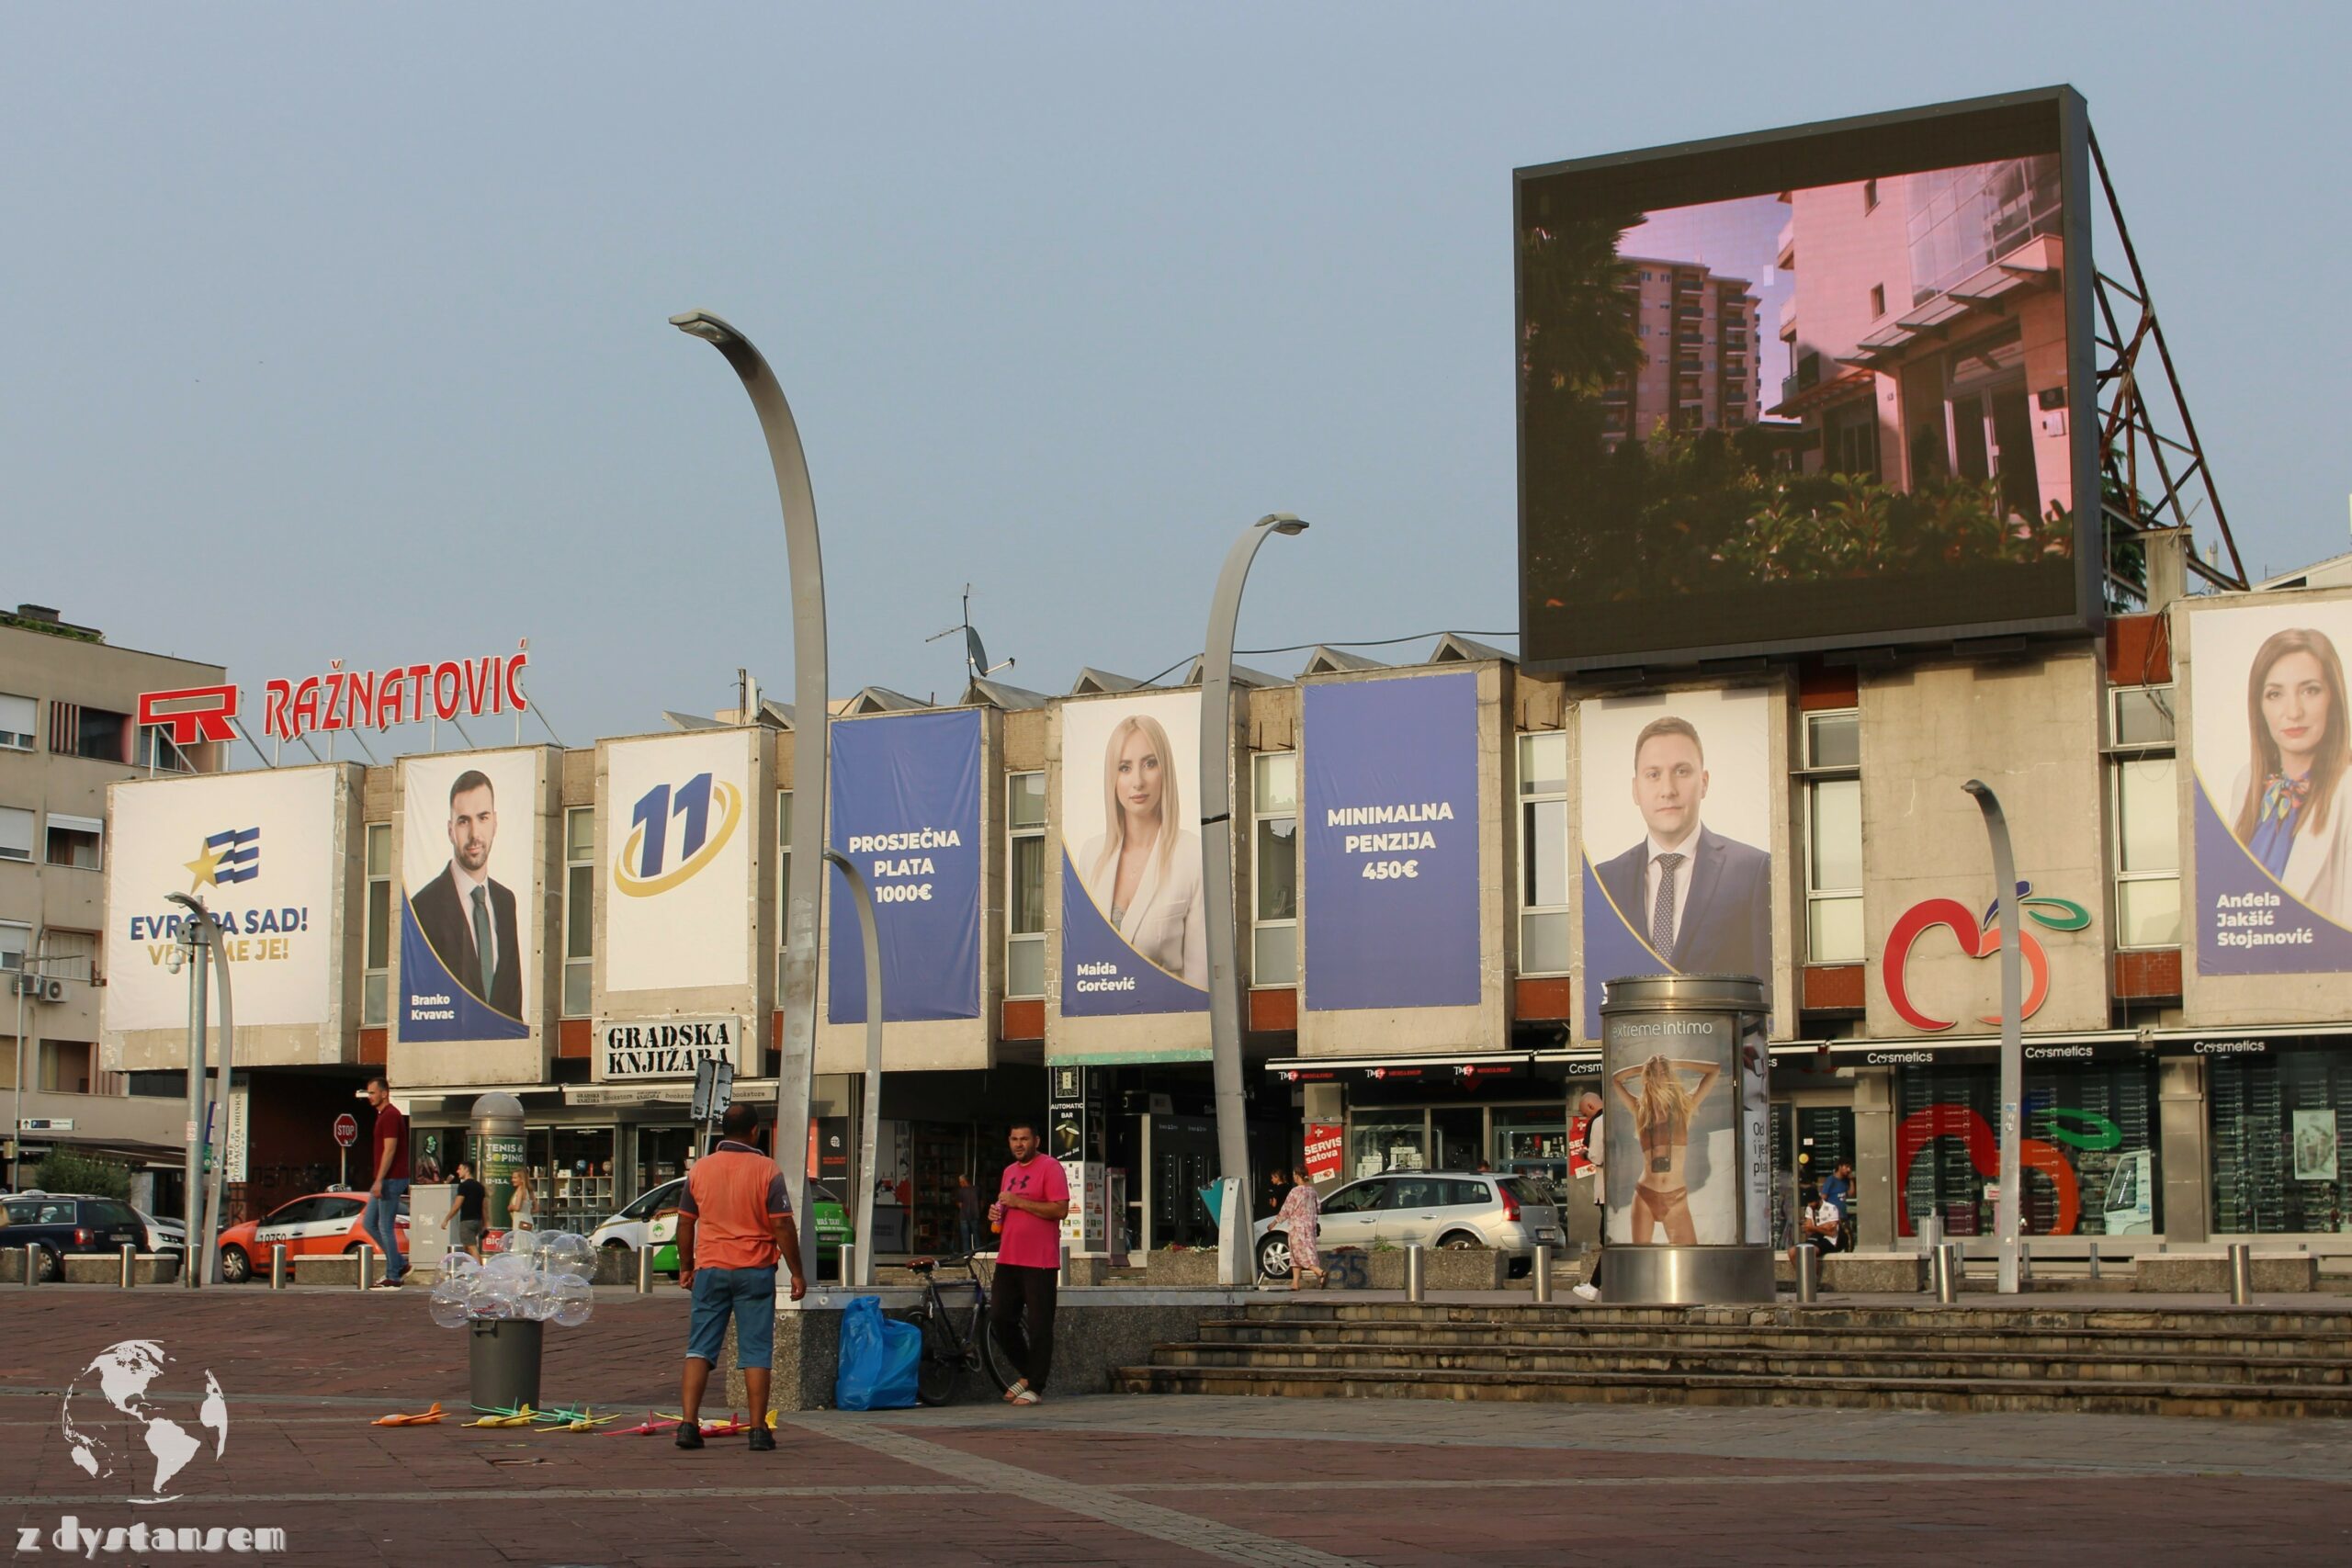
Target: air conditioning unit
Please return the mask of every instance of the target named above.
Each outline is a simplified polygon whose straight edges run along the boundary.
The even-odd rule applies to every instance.
[[[61,978],[19,974],[15,976],[11,990],[14,995],[38,1001],[59,1002],[64,999],[66,983]]]
[[[62,1002],[66,996],[66,983],[62,978],[48,977],[38,981],[40,999],[49,1002]]]

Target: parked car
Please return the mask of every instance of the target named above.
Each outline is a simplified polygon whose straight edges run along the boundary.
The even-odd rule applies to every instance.
[[[132,1204],[132,1211],[141,1224],[146,1233],[144,1247],[150,1252],[178,1252],[184,1255],[187,1249],[187,1232],[184,1221],[161,1219]]]
[[[1323,1198],[1317,1243],[1323,1252],[1349,1246],[1369,1248],[1378,1243],[1446,1248],[1488,1247],[1510,1255],[1513,1276],[1528,1270],[1537,1244],[1560,1247],[1565,1242],[1562,1216],[1548,1189],[1529,1177],[1452,1171],[1393,1171],[1340,1186]],[[1286,1277],[1291,1267],[1286,1222],[1270,1219],[1257,1223],[1252,1235],[1261,1273]]]
[[[674,1276],[679,1270],[675,1241],[678,1200],[685,1183],[682,1178],[651,1190],[599,1225],[590,1238],[595,1245],[634,1252],[649,1245],[654,1247],[653,1267],[656,1272]],[[837,1258],[842,1245],[854,1237],[838,1194],[824,1185],[811,1180],[808,1188],[814,1214],[819,1264]]]
[[[13,1197],[0,1201],[0,1249],[39,1248],[34,1258],[35,1278],[45,1281],[62,1279],[66,1255],[118,1255],[123,1244],[145,1247],[146,1230],[130,1205],[115,1199],[45,1193]]]
[[[279,1206],[264,1217],[226,1228],[219,1238],[222,1279],[229,1283],[243,1282],[266,1266],[273,1246],[284,1244],[290,1258],[345,1254],[375,1242],[360,1225],[367,1201],[364,1193],[334,1191],[300,1198]],[[409,1216],[403,1213],[396,1217],[396,1244],[403,1253],[408,1252]]]

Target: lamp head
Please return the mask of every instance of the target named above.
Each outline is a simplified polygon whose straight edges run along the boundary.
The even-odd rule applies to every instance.
[[[730,325],[709,312],[698,310],[681,313],[669,318],[671,324],[686,333],[722,347],[741,337]]]
[[[1309,525],[1292,513],[1277,513],[1261,519],[1261,526],[1270,526],[1274,532],[1284,535],[1295,535],[1304,532]]]

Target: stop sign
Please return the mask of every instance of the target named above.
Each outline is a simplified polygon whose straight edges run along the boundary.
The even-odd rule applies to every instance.
[[[356,1118],[347,1112],[338,1115],[334,1124],[334,1135],[338,1145],[345,1148],[353,1146],[356,1143],[357,1133]]]

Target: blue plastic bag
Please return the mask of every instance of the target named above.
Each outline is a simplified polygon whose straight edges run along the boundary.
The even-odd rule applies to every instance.
[[[842,1410],[857,1411],[911,1407],[917,1404],[917,1372],[921,1353],[922,1333],[914,1325],[884,1317],[878,1297],[868,1295],[851,1300],[842,1320],[835,1404]]]

